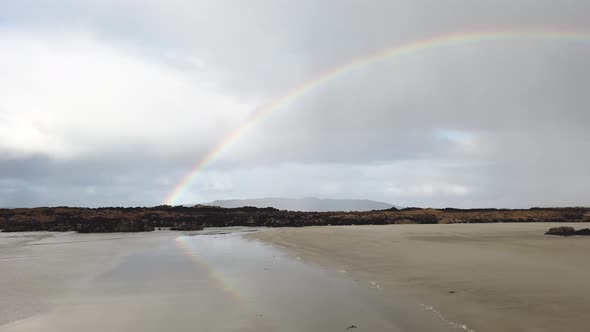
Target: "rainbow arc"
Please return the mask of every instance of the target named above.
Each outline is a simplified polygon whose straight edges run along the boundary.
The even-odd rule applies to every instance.
[[[401,56],[425,51],[476,43],[509,40],[542,40],[560,42],[581,42],[586,43],[590,42],[590,32],[581,30],[562,28],[540,28],[536,29],[509,29],[452,33],[414,41],[376,51],[372,53],[354,58],[349,61],[331,67],[311,77],[279,97],[272,100],[255,110],[249,119],[210,149],[208,153],[198,160],[190,170],[173,189],[165,199],[164,204],[172,205],[177,204],[178,201],[205,168],[213,162],[248,130],[273,113],[298,99],[302,98],[311,91],[330,82],[338,79],[355,70],[387,58],[396,58]]]

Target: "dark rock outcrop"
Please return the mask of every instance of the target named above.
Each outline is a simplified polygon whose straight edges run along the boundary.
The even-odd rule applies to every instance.
[[[184,221],[186,222],[176,222],[174,226],[170,228],[170,230],[185,231],[195,231],[204,229],[203,224],[198,222],[188,221]]]
[[[92,208],[47,207],[27,209],[0,209],[0,229],[6,232],[25,231],[61,231],[96,232],[134,232],[149,231],[163,227],[179,230],[199,230],[206,227],[247,226],[283,227],[293,227],[335,225],[374,225],[399,224],[473,223],[516,222],[577,222],[588,221],[590,208],[538,208],[527,210],[487,209],[431,209],[409,208],[398,210],[392,209],[361,212],[296,212],[265,208],[246,207],[238,208],[223,208],[211,206],[158,206],[149,208],[124,208],[120,207]],[[580,230],[581,234],[589,230]]]
[[[157,227],[172,227],[179,226],[188,229],[202,229],[203,223],[194,218],[178,213],[147,208],[103,208],[95,209],[58,207],[56,208],[44,208],[0,210],[0,229],[5,232],[32,231],[76,231],[82,233],[134,232],[152,231]],[[190,228],[187,223],[191,224]]]
[[[548,235],[567,236],[582,235],[586,235],[590,236],[590,229],[586,228],[582,229],[576,231],[573,227],[566,226],[551,228],[544,234]]]
[[[572,227],[567,226],[563,226],[561,227],[550,228],[547,232],[544,233],[547,235],[552,235],[567,236],[574,235],[576,230]]]

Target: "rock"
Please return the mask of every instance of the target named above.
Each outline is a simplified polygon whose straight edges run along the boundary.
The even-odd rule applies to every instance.
[[[178,223],[175,223],[173,227],[170,228],[170,230],[181,231],[195,231],[202,230],[204,229],[203,224],[202,224],[198,222],[182,222]]]
[[[0,209],[0,230],[5,232],[36,231],[120,232],[143,232],[161,228],[181,230],[199,230],[205,227],[255,226],[260,227],[292,227],[342,225],[379,225],[394,224],[479,223],[504,222],[560,222],[564,223],[581,222],[590,216],[590,208],[535,208],[526,210],[488,209],[427,209],[411,208],[399,210],[388,210],[357,212],[299,212],[278,210],[273,208],[223,208],[208,206],[185,207],[164,205],[153,207],[116,207],[94,208],[50,207],[11,209]],[[552,230],[546,234],[565,235],[588,235],[590,230],[581,230],[576,232],[571,228]]]
[[[76,225],[76,230],[80,233],[100,233],[123,232],[139,232],[152,231],[155,229],[152,225],[141,220],[107,218],[101,217],[96,217],[94,218],[85,220],[85,221]]]
[[[402,220],[398,220],[393,223],[396,224],[415,224],[417,223],[411,220],[405,219],[400,219]]]
[[[576,234],[575,233],[575,229],[572,227],[567,226],[564,226],[560,227],[551,228],[544,234],[548,235],[569,236]]]

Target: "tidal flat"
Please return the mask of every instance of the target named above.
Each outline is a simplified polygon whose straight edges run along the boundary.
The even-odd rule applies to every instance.
[[[397,296],[386,296],[374,283],[357,279],[347,273],[304,261],[283,248],[246,237],[259,229],[234,228],[210,229],[202,231],[181,233],[164,230],[146,233],[87,234],[38,232],[28,233],[0,233],[0,290],[0,332],[30,331],[330,331],[452,331],[457,329],[417,302]]]
[[[303,260],[334,270],[342,270],[358,281],[374,283],[385,298],[405,297],[422,304],[444,319],[468,330],[483,331],[588,331],[590,319],[590,266],[587,261],[590,250],[590,238],[586,236],[558,237],[544,234],[550,227],[565,226],[561,223],[496,223],[490,224],[418,225],[312,227],[292,229],[275,229],[254,233],[249,236],[284,248]],[[589,223],[578,223],[575,228],[588,228]]]

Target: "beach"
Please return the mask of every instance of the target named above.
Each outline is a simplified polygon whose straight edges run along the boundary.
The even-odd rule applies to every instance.
[[[159,231],[144,233],[90,234],[37,232],[33,233],[0,233],[0,290],[0,332],[57,331],[61,332],[146,331],[292,332],[303,331],[430,331],[453,332],[455,328],[439,318],[429,309],[397,296],[384,297],[376,287],[353,279],[345,273],[302,261],[283,248],[244,237],[260,230],[249,228],[210,228],[202,231],[190,232]]]
[[[352,279],[375,289],[385,298],[402,297],[429,308],[440,318],[466,330],[481,331],[588,331],[590,319],[590,266],[587,262],[590,251],[590,237],[557,237],[543,234],[548,228],[564,225],[552,223],[497,223],[491,224],[412,225],[312,227],[266,230],[248,235],[248,237],[285,248],[295,257],[346,274]],[[590,227],[586,224],[571,224],[577,228]]]

